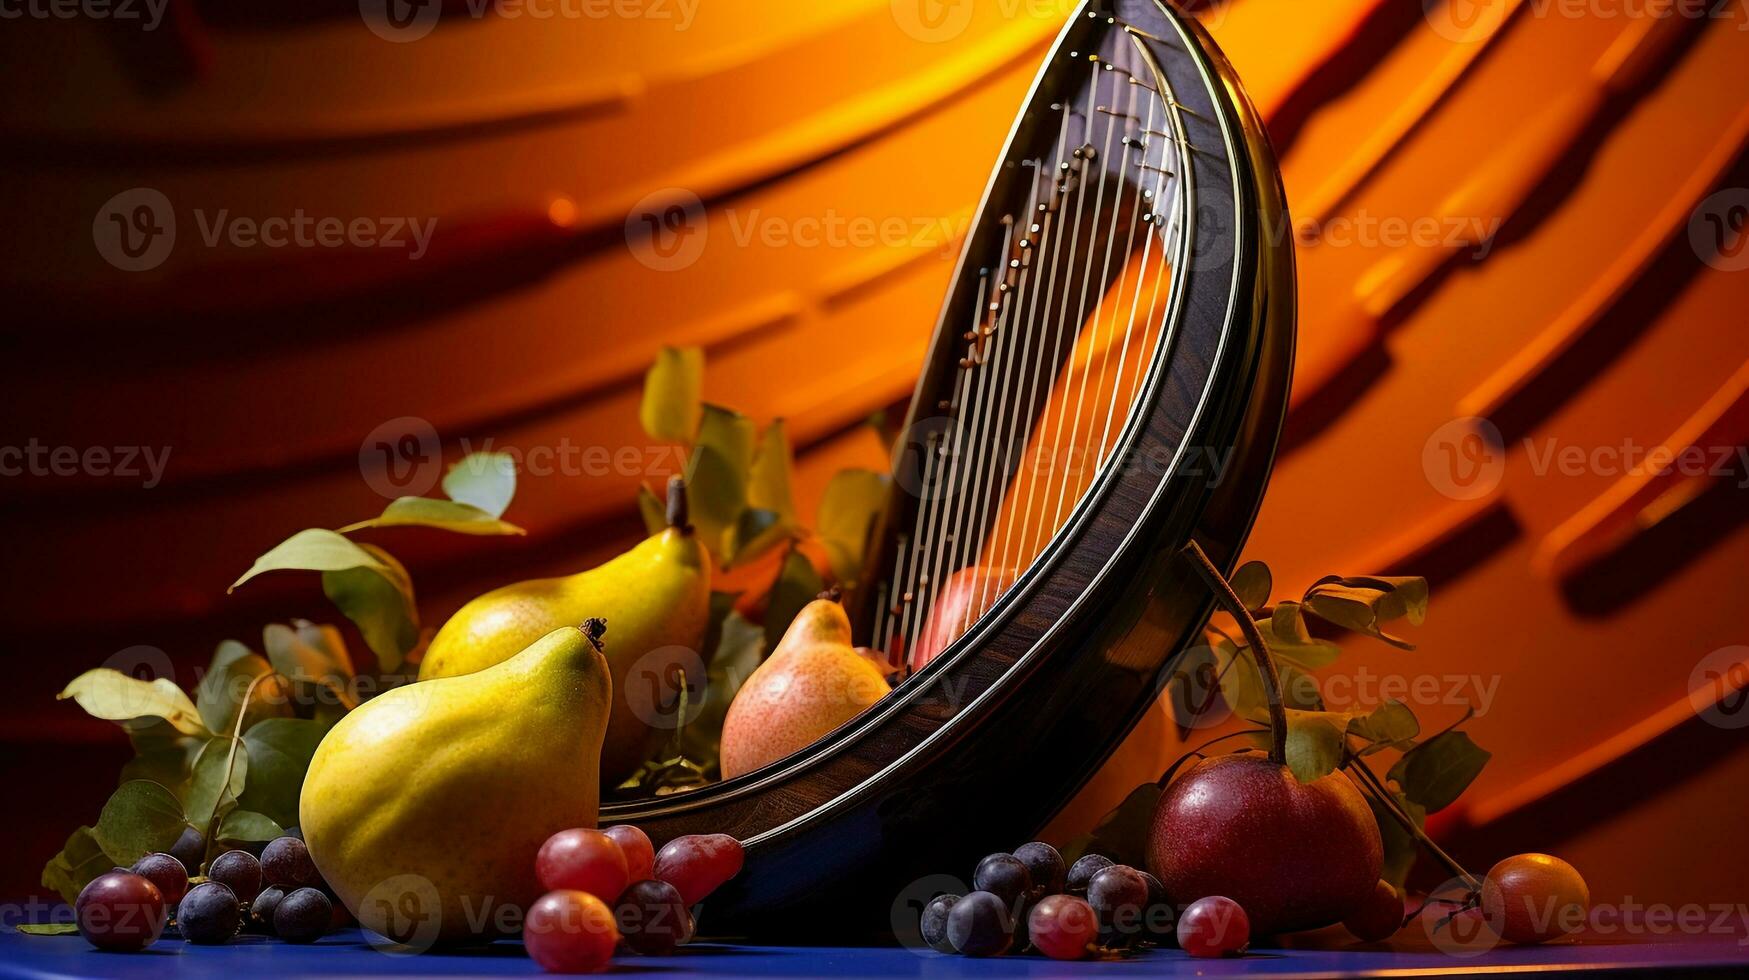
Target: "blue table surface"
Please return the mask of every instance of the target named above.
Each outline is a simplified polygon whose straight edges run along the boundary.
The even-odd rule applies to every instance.
[[[1034,955],[976,959],[896,947],[783,947],[697,943],[670,957],[618,956],[610,973],[656,978],[775,977],[1091,977],[1198,976],[1339,977],[1428,976],[1583,969],[1652,971],[1658,974],[1717,970],[1723,975],[1749,976],[1749,938],[1733,935],[1592,937],[1537,947],[1501,947],[1474,958],[1457,958],[1426,945],[1365,946],[1337,941],[1324,948],[1270,949],[1227,960],[1195,959],[1175,950],[1153,950],[1122,959],[1058,963]],[[130,978],[182,977],[257,980],[286,975],[483,977],[534,976],[541,972],[516,942],[504,941],[472,950],[399,956],[374,949],[358,929],[341,930],[314,944],[298,946],[249,935],[219,947],[195,947],[168,937],[142,953],[99,953],[78,936],[29,936],[4,927],[0,932],[0,976],[44,980],[79,977]]]

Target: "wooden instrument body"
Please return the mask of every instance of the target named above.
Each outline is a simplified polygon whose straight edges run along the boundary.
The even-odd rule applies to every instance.
[[[690,793],[602,807],[601,823],[636,822],[659,842],[687,833],[729,833],[747,843],[747,869],[713,900],[701,928],[712,934],[841,935],[914,928],[920,900],[957,887],[939,878],[944,872],[966,880],[979,856],[1028,841],[1100,765],[1155,699],[1176,655],[1198,638],[1211,602],[1175,553],[1193,535],[1217,562],[1231,563],[1248,532],[1270,471],[1286,403],[1295,331],[1293,257],[1282,187],[1260,123],[1228,66],[1198,25],[1147,0],[1079,9],[1050,57],[1065,57],[1094,30],[1123,30],[1091,23],[1112,13],[1136,31],[1122,41],[1147,44],[1163,90],[1175,94],[1195,176],[1194,256],[1172,275],[1182,306],[1169,344],[1155,360],[1112,457],[1062,529],[988,614],[889,697],[807,750],[760,770]],[[970,303],[970,270],[996,256],[998,228],[989,213],[1022,150],[1041,140],[1022,112],[974,224],[912,407],[912,427],[933,409],[951,379],[952,347]],[[1028,106],[1050,106],[1057,78],[1047,61]],[[898,493],[888,522],[906,522],[916,498]]]

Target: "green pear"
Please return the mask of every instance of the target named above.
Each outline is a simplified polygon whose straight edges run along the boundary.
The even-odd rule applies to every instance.
[[[684,485],[676,478],[669,486],[668,527],[621,555],[593,569],[570,576],[532,580],[505,586],[475,598],[455,613],[435,635],[420,664],[420,680],[469,674],[503,661],[554,628],[593,615],[608,615],[615,629],[609,657],[615,695],[601,761],[601,778],[608,787],[617,785],[647,759],[672,729],[660,725],[660,693],[672,687],[676,672],[700,657],[709,616],[711,559],[686,520]]]
[[[345,715],[322,739],[308,767],[300,796],[299,819],[311,856],[336,895],[366,928],[400,941],[430,944],[482,938],[518,929],[518,915],[543,893],[533,867],[539,847],[556,831],[596,824],[600,785],[596,772],[613,686],[599,640],[606,627],[600,619],[554,630],[505,662],[470,675],[410,684],[381,694]]]

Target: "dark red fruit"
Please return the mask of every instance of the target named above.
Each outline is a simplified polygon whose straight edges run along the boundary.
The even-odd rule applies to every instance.
[[[947,918],[947,934],[949,942],[957,952],[976,957],[999,955],[1009,949],[1013,941],[1014,911],[999,897],[989,892],[975,891],[955,902]]]
[[[1098,918],[1092,906],[1084,899],[1064,894],[1053,894],[1045,897],[1032,909],[1028,924],[1032,945],[1040,952],[1055,960],[1073,960],[1083,958],[1099,934]]]
[[[1191,903],[1179,920],[1176,931],[1180,947],[1188,954],[1199,957],[1216,957],[1237,954],[1246,948],[1253,928],[1244,909],[1231,899],[1211,895]]]
[[[75,918],[80,934],[95,947],[106,950],[133,951],[148,947],[159,938],[166,925],[167,911],[163,897],[157,886],[144,876],[128,872],[109,872],[94,879],[80,892],[75,903]]]
[[[285,896],[285,892],[280,886],[267,886],[250,905],[250,924],[254,927],[270,934],[273,932],[273,917],[276,907]]]
[[[145,855],[128,870],[147,878],[157,886],[167,906],[174,907],[188,891],[189,878],[186,870],[180,860],[168,853],[158,852]]]
[[[310,856],[306,843],[297,837],[283,836],[268,843],[262,852],[260,861],[263,878],[268,884],[279,886],[284,889],[294,889],[300,887],[323,887],[324,881]]]
[[[597,897],[585,892],[573,890],[557,890],[545,894],[531,906],[524,921],[523,938],[526,951],[545,971],[561,973],[582,973],[599,971],[607,965],[620,938],[612,911]]]
[[[259,894],[262,884],[262,871],[260,863],[254,855],[242,850],[230,850],[216,857],[209,868],[207,877],[230,888],[240,902],[252,902]]]
[[[1260,755],[1227,755],[1201,761],[1174,781],[1160,798],[1150,832],[1148,866],[1176,902],[1193,902],[1207,896],[1227,896],[1245,909],[1254,937],[1298,931],[1340,923],[1367,899],[1379,877],[1384,853],[1376,820],[1359,792],[1345,775],[1334,773],[1304,785],[1288,769]]]
[[[196,886],[188,892],[178,909],[177,916],[178,929],[185,940],[191,943],[203,945],[214,945],[226,943],[237,934],[241,917],[240,906],[236,896],[227,886],[215,881],[208,881]]]
[[[1138,937],[1143,929],[1143,914],[1149,898],[1149,889],[1141,872],[1124,865],[1113,865],[1099,871],[1091,880],[1086,898],[1098,917],[1101,938],[1109,945],[1118,945]]]
[[[320,889],[305,887],[288,893],[276,904],[273,921],[275,933],[284,941],[296,943],[312,942],[326,933],[332,920],[332,902]]]
[[[953,906],[960,900],[961,896],[951,894],[937,895],[925,906],[920,919],[920,933],[925,942],[932,948],[940,952],[951,953],[956,951],[947,937],[947,920]]]
[[[1078,859],[1070,868],[1066,876],[1065,889],[1067,893],[1084,896],[1093,877],[1101,870],[1114,864],[1110,858],[1096,854],[1087,854]]]
[[[613,838],[596,829],[576,828],[556,832],[539,848],[535,864],[537,876],[543,888],[551,890],[580,890],[596,896],[605,902],[614,900],[628,885],[627,861],[619,845]]]
[[[670,883],[654,880],[642,880],[632,884],[619,896],[614,908],[614,918],[623,942],[630,949],[643,955],[667,955],[691,939],[693,928],[692,919],[677,890]]]
[[[1378,942],[1387,939],[1400,929],[1405,915],[1404,905],[1396,889],[1387,882],[1380,880],[1367,900],[1344,920],[1343,925],[1351,934],[1365,942]]]
[[[669,842],[656,855],[653,871],[654,878],[674,884],[688,908],[701,901],[740,871],[744,862],[744,852],[741,844],[727,834],[686,835]]]
[[[1013,856],[1027,867],[1035,896],[1040,897],[1059,893],[1065,890],[1068,866],[1056,848],[1047,843],[1035,841],[1023,845],[1013,852]]]
[[[1031,891],[1033,884],[1027,866],[1011,854],[990,854],[982,859],[975,870],[973,878],[974,889],[993,893],[1003,900],[1004,904],[1012,908]]]
[[[629,880],[636,882],[653,878],[654,848],[647,834],[637,826],[621,824],[605,828],[603,832],[614,840],[619,845],[626,860]]]

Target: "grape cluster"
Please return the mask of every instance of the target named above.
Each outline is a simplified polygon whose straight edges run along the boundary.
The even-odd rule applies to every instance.
[[[599,830],[580,828],[557,832],[544,843],[534,861],[538,880],[547,891],[528,911],[523,928],[524,947],[542,968],[552,972],[595,972],[606,967],[618,946],[642,955],[667,955],[692,938],[694,925],[690,909],[741,870],[744,857],[741,843],[726,835],[687,835],[668,842],[658,853],[643,830],[627,824]]]
[[[1159,882],[1152,875],[1090,853],[1068,866],[1059,852],[1049,844],[1035,841],[1007,853],[990,854],[978,863],[972,878],[973,891],[965,895],[937,894],[924,907],[919,924],[923,940],[937,951],[986,956],[1033,951],[1058,960],[1081,959],[1097,948],[1117,948],[1145,942],[1166,943],[1173,938],[1174,909]]]
[[[206,845],[199,832],[187,830],[171,852],[148,853],[127,870],[119,868],[90,882],[77,898],[75,916],[81,934],[99,949],[138,950],[155,943],[171,920],[184,941],[197,945],[224,944],[249,928],[292,942],[312,942],[335,926],[337,906],[301,838],[292,833],[273,840],[257,855],[237,848],[222,852],[209,863],[201,879],[199,857]]]

